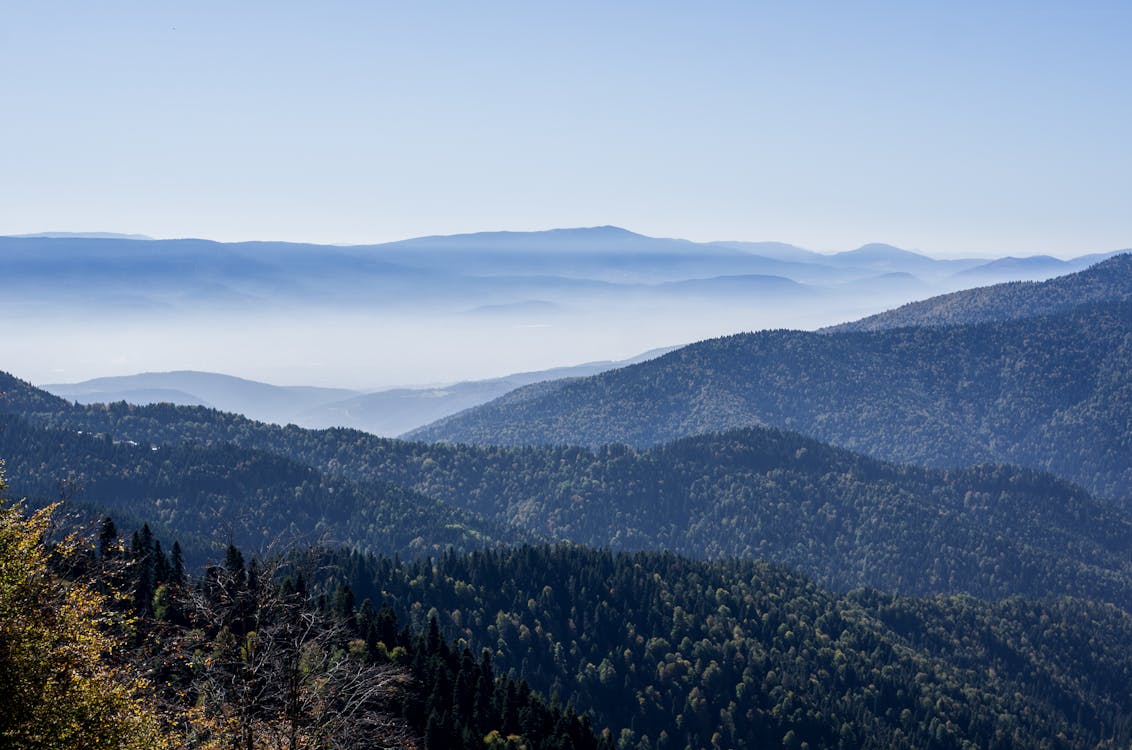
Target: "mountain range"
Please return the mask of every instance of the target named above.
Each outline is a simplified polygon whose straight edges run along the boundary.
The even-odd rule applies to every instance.
[[[487,380],[460,382],[442,386],[390,389],[367,392],[306,386],[278,386],[215,373],[184,371],[106,377],[70,384],[48,384],[41,387],[52,394],[85,404],[123,401],[139,405],[161,403],[204,406],[243,415],[257,421],[284,425],[292,423],[311,428],[349,427],[384,436],[395,436],[449,415],[489,401],[522,386],[539,381],[586,376],[660,356],[671,348],[651,351],[628,360],[595,362],[534,372],[517,373]]]
[[[154,535],[195,568],[224,557],[192,590],[220,593],[216,576],[238,574],[248,592],[272,589],[235,546],[298,566],[285,550],[316,543],[317,566],[274,585],[309,602],[311,616],[338,620],[352,658],[405,669],[422,687],[400,690],[397,706],[428,747],[508,745],[494,726],[546,748],[784,747],[899,748],[1121,747],[1132,737],[1128,648],[1132,624],[1132,525],[1128,460],[1132,430],[1132,259],[1125,254],[1044,283],[1013,283],[939,297],[821,332],[772,330],[734,335],[644,355],[635,363],[601,363],[437,390],[360,394],[346,389],[284,388],[199,372],[172,372],[84,383],[67,398],[113,403],[75,403],[0,372],[0,447],[8,493],[37,507],[61,500],[56,518],[81,528],[141,527],[126,546],[100,533],[99,559],[125,555],[137,647],[131,651],[165,675],[191,678],[200,668],[180,656],[163,662],[154,647],[200,636],[199,620],[177,621],[186,602]],[[222,404],[389,420],[397,400],[478,398],[525,381],[530,384],[414,432],[441,442],[383,438],[360,430],[272,424],[211,407]],[[703,290],[693,278],[652,284],[731,300],[778,285],[786,301],[811,287],[740,272]],[[871,275],[843,282],[860,290],[909,283],[906,254],[872,246],[835,263],[876,263]],[[607,231],[622,253],[660,252],[649,243]],[[477,307],[475,316],[507,315],[513,303]],[[547,244],[548,255],[579,240],[566,232]],[[805,262],[802,252],[776,246],[783,263]],[[592,289],[615,282],[557,278]],[[216,642],[235,644],[216,620]],[[530,689],[549,697],[541,714]]]
[[[75,382],[117,373],[195,370],[228,373],[260,382],[297,383],[365,391],[402,384],[464,382],[546,369],[548,364],[624,359],[638,352],[743,331],[782,327],[812,329],[866,316],[933,294],[972,287],[1002,277],[995,259],[941,260],[878,243],[828,255],[778,243],[704,242],[648,237],[611,226],[538,232],[498,232],[413,239],[376,245],[336,246],[278,242],[221,243],[198,239],[157,240],[76,236],[0,237],[0,273],[8,283],[0,312],[9,321],[8,350],[25,368],[21,374],[41,383]],[[1040,259],[1009,267],[1012,278],[1039,279],[1083,267],[1090,257],[1054,264]],[[381,431],[415,426],[398,423]]]
[[[880,458],[949,468],[983,462],[1005,462],[1053,472],[1110,499],[1132,497],[1132,477],[1127,460],[1132,420],[1132,308],[1126,300],[1132,287],[1132,256],[1122,254],[1085,271],[1037,285],[1005,285],[932,300],[891,313],[886,322],[894,326],[914,316],[921,326],[856,332],[854,325],[824,333],[765,331],[710,340],[684,347],[654,360],[583,379],[533,385],[408,434],[419,440],[502,445],[601,445],[619,442],[644,448],[687,436],[753,425],[778,426]],[[968,315],[985,322],[947,325]],[[937,326],[922,325],[935,311]],[[1022,318],[1031,309],[1041,317]]]
[[[193,539],[195,548],[232,541],[257,547],[313,533],[374,553],[419,552],[442,545],[472,548],[489,540],[551,539],[624,549],[669,549],[697,556],[756,556],[794,566],[841,590],[865,585],[914,594],[967,592],[991,597],[1055,591],[1132,607],[1132,570],[1128,569],[1132,520],[1123,504],[1105,501],[1047,475],[1009,467],[984,466],[960,471],[894,466],[793,434],[758,428],[684,440],[641,452],[617,445],[599,450],[430,444],[385,439],[352,430],[314,430],[269,425],[198,406],[74,405],[4,374],[0,382],[0,449],[7,457],[11,490],[41,503],[55,499],[62,488],[74,488],[76,501],[96,509],[147,519]]]

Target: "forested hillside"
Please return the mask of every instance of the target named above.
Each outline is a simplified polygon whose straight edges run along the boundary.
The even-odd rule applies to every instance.
[[[826,334],[770,330],[695,343],[652,361],[583,379],[527,388],[412,433],[414,439],[505,445],[625,443],[647,447],[686,436],[760,424],[788,428],[839,446],[886,459],[946,468],[981,463],[1011,463],[1052,472],[1109,499],[1132,496],[1132,334],[1132,302],[1092,304],[1052,317],[939,328],[909,328],[875,332]]]
[[[616,446],[594,450],[575,448],[470,449],[464,446],[392,445],[386,451],[365,453],[360,443],[349,447],[338,465],[368,465],[367,471],[426,494],[548,537],[622,549],[664,549],[690,555],[754,557],[792,565],[839,589],[867,585],[906,593],[967,592],[985,596],[1060,592],[1131,604],[1132,519],[1127,512],[1097,501],[1079,489],[1040,473],[994,466],[945,471],[886,464],[792,434],[761,428],[687,439],[643,452]]]
[[[907,326],[947,326],[1035,317],[1065,312],[1081,305],[1096,302],[1129,301],[1132,297],[1132,254],[1123,253],[1081,271],[1041,282],[1012,282],[954,292],[911,303],[856,321],[833,326],[825,330],[832,332],[880,330]]]
[[[786,570],[754,561],[698,562],[668,554],[616,555],[569,545],[455,555],[405,564],[341,555],[337,563],[355,595],[389,605],[419,627],[435,611],[444,634],[491,648],[496,669],[524,679],[541,691],[570,697],[581,711],[592,712],[595,728],[609,728],[623,749],[667,748],[851,748],[1120,748],[1132,741],[1132,697],[1126,687],[1132,679],[1132,617],[1118,609],[1074,599],[981,601],[965,597],[913,599],[866,591],[837,596]]]
[[[574,709],[541,699],[523,682],[495,674],[490,654],[472,655],[465,642],[447,643],[434,620],[421,628],[400,627],[391,610],[376,611],[368,602],[357,609],[348,588],[319,586],[299,547],[282,556],[246,559],[237,547],[228,546],[223,561],[196,575],[185,571],[175,542],[168,558],[147,525],[134,533],[128,544],[118,537],[113,519],[105,518],[95,539],[72,535],[60,542],[51,539],[51,508],[25,518],[17,506],[0,509],[0,745],[15,750],[161,750],[165,748],[299,750],[314,748],[400,748],[404,750],[594,750],[614,747],[611,738],[598,739]]]
[[[857,333],[767,332],[705,342],[619,372],[517,392],[510,400],[522,417],[566,433],[582,425],[633,432],[657,423],[655,447],[496,446],[387,440],[353,430],[280,427],[201,407],[73,404],[0,374],[0,448],[14,492],[42,504],[63,495],[92,513],[151,520],[159,532],[187,542],[169,559],[147,526],[121,546],[107,523],[97,553],[55,575],[86,575],[108,563],[127,640],[112,650],[138,675],[127,695],[155,707],[165,735],[205,746],[267,740],[281,725],[313,732],[391,732],[401,747],[659,750],[663,748],[1116,748],[1132,743],[1132,516],[1124,499],[1132,408],[1132,302],[1096,304],[1042,319]],[[360,724],[337,720],[348,694],[324,692],[344,675],[379,680]],[[262,689],[289,662],[310,680],[301,710]],[[310,558],[246,559],[231,542],[253,550],[312,541],[343,545]],[[215,553],[228,544],[225,561],[191,582],[181,552]],[[1005,459],[1089,478],[1105,498],[1038,470],[986,463]],[[871,451],[949,468],[894,464],[805,436],[803,431]],[[726,428],[737,414],[750,425],[668,441],[661,433]],[[536,539],[569,540],[557,546],[502,546]],[[779,419],[799,432],[759,426]]]
[[[180,533],[219,531],[259,545],[288,530],[306,530],[374,552],[416,552],[447,544],[463,546],[535,536],[624,549],[666,549],[698,557],[751,556],[796,566],[828,585],[843,589],[864,585],[908,593],[966,592],[986,596],[1056,592],[1132,605],[1132,525],[1127,512],[1049,476],[1029,471],[991,466],[945,471],[887,464],[790,433],[758,428],[689,439],[653,449],[511,448],[419,444],[379,438],[355,431],[281,428],[197,407],[73,406],[12,380],[8,381],[0,407],[23,410],[29,422],[5,419],[13,489],[49,495],[70,472],[86,471],[86,490],[78,499],[147,516]],[[74,436],[76,429],[119,437]]]
[[[472,511],[452,506],[387,482],[375,481],[359,484],[331,477],[286,457],[224,443],[209,446],[172,443],[157,445],[74,431],[35,428],[16,416],[0,414],[0,448],[12,492],[40,504],[67,497],[95,511],[136,519],[147,519],[195,542],[193,548],[203,553],[208,544],[235,543],[254,550],[317,542],[355,545],[378,552],[412,554],[451,546],[467,549],[491,542],[523,539],[522,533],[488,521]]]
[[[918,599],[862,590],[837,595],[782,567],[751,560],[697,561],[667,553],[618,554],[571,545],[513,547],[403,561],[346,551],[293,549],[286,556],[246,557],[233,545],[200,576],[185,569],[171,540],[162,545],[146,526],[121,539],[109,518],[87,542],[71,536],[61,547],[45,541],[46,517],[22,522],[17,509],[0,512],[0,567],[8,580],[31,580],[63,610],[77,590],[90,602],[76,616],[90,637],[99,622],[117,624],[98,638],[106,650],[89,655],[105,696],[63,692],[47,704],[37,691],[53,665],[73,657],[72,633],[61,633],[37,651],[0,649],[0,691],[19,691],[21,713],[0,713],[0,731],[19,748],[40,741],[78,750],[49,718],[77,720],[105,699],[128,700],[131,713],[102,724],[107,733],[131,731],[113,747],[372,747],[521,750],[779,748],[1117,748],[1131,742],[1132,616],[1117,607],[1069,598],[979,600],[963,596]],[[24,599],[25,587],[0,588],[5,613],[47,601]],[[24,645],[39,631],[5,630],[6,643]]]

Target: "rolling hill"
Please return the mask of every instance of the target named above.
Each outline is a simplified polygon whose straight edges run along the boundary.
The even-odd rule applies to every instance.
[[[46,392],[83,404],[122,402],[138,405],[163,403],[204,406],[245,416],[252,420],[283,425],[292,423],[311,428],[349,427],[384,436],[395,436],[443,417],[489,401],[519,387],[540,381],[586,376],[654,358],[675,347],[644,352],[628,360],[591,362],[578,365],[511,374],[500,378],[460,382],[442,386],[389,389],[367,392],[305,386],[278,386],[216,373],[181,371],[106,377],[71,384],[61,383],[41,386]]]
[[[169,402],[190,405],[201,405],[241,414],[260,421],[287,424],[297,414],[360,395],[356,390],[302,386],[278,386],[217,373],[190,371],[173,371],[98,378],[77,383],[44,384],[43,389],[60,397],[86,404],[120,401],[137,404]]]
[[[770,330],[691,344],[652,361],[578,380],[535,385],[408,434],[413,439],[459,443],[514,445],[601,445],[620,442],[644,448],[687,436],[753,425],[788,428],[874,457],[946,468],[987,462],[1011,463],[1052,472],[1107,498],[1132,497],[1132,445],[1132,302],[1111,302],[1075,307],[1072,311],[1047,317],[947,327],[903,328],[883,331],[815,333]],[[1130,261],[1116,259],[1118,269]]]
[[[358,483],[327,477],[321,471],[281,455],[224,444],[151,444],[99,434],[38,428],[11,414],[0,414],[0,450],[9,492],[38,506],[63,498],[89,512],[150,521],[202,549],[211,546],[214,552],[232,543],[259,551],[300,544],[337,544],[390,553],[411,554],[450,547],[472,549],[494,540],[518,541],[527,535],[384,481]]]
[[[498,672],[525,679],[545,694],[570,695],[572,703],[629,748],[874,748],[878,750],[1049,747],[1076,749],[1126,746],[1132,735],[1130,696],[1132,616],[1114,607],[1073,599],[981,601],[968,597],[907,598],[863,590],[839,596],[790,571],[753,561],[700,561],[659,553],[623,554],[562,545],[494,550],[409,562],[342,554],[332,560],[353,593],[394,608],[400,619],[422,629],[434,613],[440,632],[490,649]]]
[[[1120,301],[1132,299],[1132,254],[1122,253],[1077,272],[1041,282],[1013,282],[955,292],[912,303],[853,322],[846,323],[824,329],[829,332],[880,330],[899,327],[956,325],[1034,317],[1059,313],[1090,302]],[[1010,266],[1015,270],[1020,259],[1011,259],[1017,261]]]
[[[201,407],[72,405],[6,375],[0,379],[0,411],[11,415],[3,448],[11,455],[12,488],[43,495],[74,476],[89,476],[91,503],[131,499],[131,512],[147,508],[169,529],[209,530],[209,518],[224,519],[257,540],[295,519],[362,549],[424,548],[470,538],[507,538],[504,532],[625,549],[670,549],[697,556],[756,556],[797,566],[838,589],[869,585],[911,594],[965,592],[989,596],[1058,592],[1132,605],[1132,578],[1128,571],[1132,528],[1127,512],[1044,474],[993,465],[949,472],[886,464],[791,433],[757,429],[685,440],[654,449],[504,448],[412,443],[341,429],[319,431],[267,425]]]
[[[779,327],[813,329],[868,315],[933,294],[979,283],[956,273],[992,259],[938,260],[889,246],[871,245],[838,254],[812,253],[773,243],[716,243],[649,237],[612,226],[559,230],[427,237],[375,245],[339,246],[265,241],[226,243],[197,239],[150,240],[109,237],[0,237],[0,275],[6,282],[0,312],[9,322],[5,348],[30,378],[43,383],[75,382],[117,373],[192,370],[231,373],[260,382],[325,384],[359,390],[415,383],[448,383],[543,369],[554,363],[621,359],[638,351],[743,331]],[[291,413],[255,413],[273,421],[293,418]],[[205,403],[232,408],[196,394]]]

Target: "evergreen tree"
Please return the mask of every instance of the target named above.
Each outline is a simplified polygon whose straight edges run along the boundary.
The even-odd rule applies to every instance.
[[[171,553],[171,563],[170,582],[176,586],[184,586],[186,582],[186,573],[182,550],[178,541],[174,541]]]
[[[119,540],[117,529],[112,519],[108,516],[103,518],[100,527],[98,538],[98,553],[101,560],[108,560],[117,555]]]

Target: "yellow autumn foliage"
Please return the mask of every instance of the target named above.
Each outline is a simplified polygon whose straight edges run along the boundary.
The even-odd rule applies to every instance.
[[[49,554],[68,556],[78,552],[79,542],[71,538],[49,549],[45,541],[54,506],[26,515],[21,507],[4,504],[0,506],[0,746],[14,750],[48,749],[53,750],[159,750],[168,746],[153,712],[144,704],[147,684],[112,664],[110,657],[120,645],[105,626],[110,615],[105,598],[90,586],[60,578],[48,565]]]

